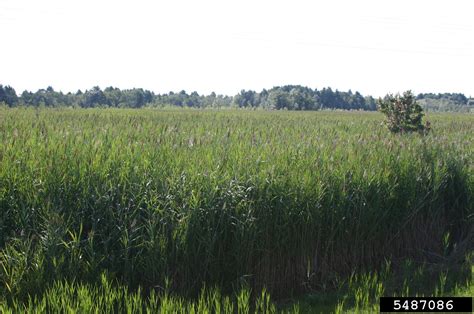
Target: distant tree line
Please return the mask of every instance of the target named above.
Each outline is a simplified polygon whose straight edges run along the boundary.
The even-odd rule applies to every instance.
[[[425,110],[430,111],[437,111],[441,112],[446,111],[469,112],[474,112],[474,98],[467,98],[464,94],[460,93],[446,93],[440,94],[426,93],[424,94],[420,94],[416,97],[417,101]]]
[[[321,90],[314,89],[297,85],[286,85],[288,86],[276,87],[269,90],[264,89],[259,93],[249,90],[243,90],[233,98],[233,103],[238,107],[262,107],[272,109],[303,110],[318,110],[326,108],[335,109],[358,110],[376,110],[376,102],[374,98],[370,96],[364,97],[358,92],[353,93],[352,91],[344,92],[336,90],[334,91],[330,88],[324,88]]]
[[[373,111],[377,109],[376,100],[371,96],[363,96],[358,92],[333,90],[329,87],[319,90],[297,85],[289,85],[267,89],[258,92],[251,90],[243,90],[235,96],[217,95],[213,92],[208,95],[200,95],[196,92],[188,93],[183,90],[178,93],[171,92],[164,94],[156,94],[151,91],[138,88],[122,90],[118,88],[108,87],[103,90],[97,86],[83,92],[79,90],[75,93],[66,93],[55,91],[51,86],[34,92],[26,91],[18,95],[13,87],[0,85],[0,102],[8,106],[59,107],[63,106],[88,108],[101,107],[134,108],[168,106],[203,108],[220,108],[225,107],[248,108],[260,108],[282,110],[312,110],[331,109],[354,110],[368,110]],[[416,99],[424,109],[432,111],[473,111],[474,105],[474,99],[470,99],[462,94],[446,94],[419,94]]]

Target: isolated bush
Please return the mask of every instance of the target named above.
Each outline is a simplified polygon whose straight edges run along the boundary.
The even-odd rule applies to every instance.
[[[422,124],[423,110],[421,106],[416,101],[415,97],[411,91],[405,91],[402,96],[399,94],[394,95],[389,93],[384,99],[378,99],[378,110],[386,115],[387,119],[386,123],[390,131],[394,133],[405,132],[411,132],[416,131],[420,132],[429,130],[429,122],[425,125]]]

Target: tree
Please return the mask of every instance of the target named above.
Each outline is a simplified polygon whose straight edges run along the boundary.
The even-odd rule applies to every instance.
[[[18,102],[18,97],[14,89],[10,86],[6,86],[0,85],[0,102],[2,102],[6,103],[9,107],[15,106]]]
[[[87,108],[100,106],[101,105],[105,105],[107,104],[107,100],[104,94],[100,88],[100,87],[96,86],[91,89],[92,90],[87,90],[84,94],[83,103],[82,101],[82,106]]]
[[[291,108],[288,109],[305,110],[310,110],[314,109],[315,103],[314,99],[310,93],[308,91],[301,87],[296,87],[292,89],[291,90],[289,94],[291,104]]]
[[[336,98],[334,93],[330,87],[328,88],[324,88],[319,92],[319,96],[321,107],[322,108],[335,108],[336,106]]]
[[[234,103],[239,107],[253,107],[255,106],[256,92],[251,90],[245,91],[247,90],[241,90],[241,92],[234,97]]]
[[[387,125],[390,131],[394,133],[398,133],[418,131],[419,132],[429,128],[429,123],[425,126],[422,124],[423,110],[419,104],[416,101],[415,97],[411,91],[405,91],[402,96],[399,94],[394,95],[390,94],[383,99],[380,98],[378,102],[379,107],[379,111],[385,114],[387,118]]]
[[[268,104],[270,108],[279,110],[282,109],[287,109],[290,107],[290,103],[288,95],[288,93],[280,89],[271,90],[268,96]]]

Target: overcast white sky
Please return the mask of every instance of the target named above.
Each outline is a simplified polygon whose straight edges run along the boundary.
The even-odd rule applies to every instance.
[[[243,0],[236,1],[214,0],[134,1],[108,0],[0,0],[0,84],[13,86],[18,92],[51,86],[64,92],[88,89],[97,84],[101,87],[114,86],[122,88],[142,87],[160,93],[185,89],[189,92],[235,94],[242,89],[259,90],[285,84],[299,84],[320,89],[329,85],[333,89],[358,91],[376,96],[411,89],[415,92],[459,92],[474,96],[474,2],[470,0],[403,0],[313,1],[293,0],[289,1]]]

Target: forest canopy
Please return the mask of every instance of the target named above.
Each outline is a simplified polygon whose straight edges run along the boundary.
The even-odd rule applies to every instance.
[[[330,109],[375,111],[377,107],[375,98],[371,96],[364,96],[358,92],[333,90],[329,87],[320,90],[298,85],[291,85],[279,86],[257,92],[252,90],[242,90],[235,96],[219,95],[213,92],[208,95],[201,95],[196,92],[189,93],[184,90],[177,93],[173,92],[158,94],[141,88],[123,89],[108,87],[103,90],[97,86],[84,91],[79,90],[75,93],[58,91],[50,86],[45,89],[40,89],[35,92],[25,91],[18,95],[13,87],[0,85],[0,102],[10,107],[22,106],[45,107],[80,107],[84,108],[105,107],[128,108],[155,107],[170,106],[200,108],[222,108],[226,107],[243,108],[258,108],[282,110],[315,110]],[[474,112],[474,98],[469,98],[460,93],[425,93],[417,95],[416,99],[423,108],[428,111],[441,111]]]

